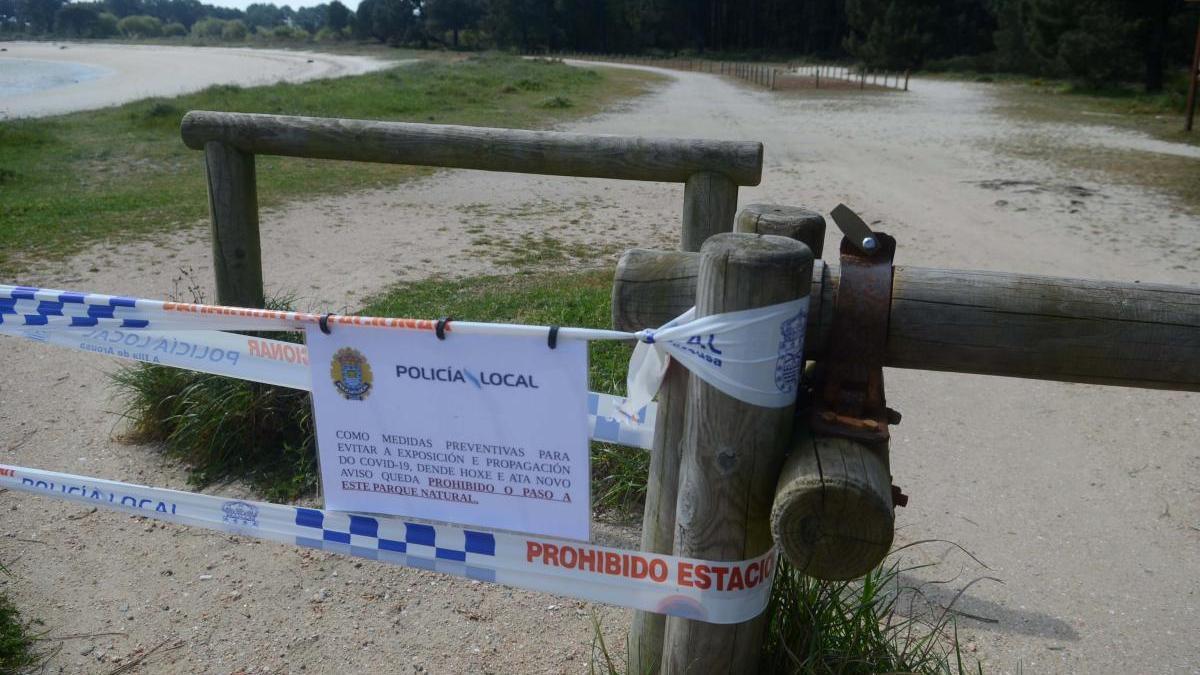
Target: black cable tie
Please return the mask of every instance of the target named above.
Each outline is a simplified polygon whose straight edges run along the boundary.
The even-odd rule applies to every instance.
[[[445,340],[445,331],[446,325],[452,320],[450,316],[445,316],[438,319],[435,328],[435,334],[439,340]]]
[[[558,336],[559,326],[549,326],[548,341],[548,346],[551,350],[556,349]]]
[[[331,335],[331,331],[329,327],[328,322],[329,317],[333,316],[332,312],[324,315],[319,318],[319,327],[322,332],[327,335]]]

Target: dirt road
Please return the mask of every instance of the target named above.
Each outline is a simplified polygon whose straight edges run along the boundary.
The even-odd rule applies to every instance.
[[[906,415],[893,440],[893,472],[912,500],[899,516],[900,541],[940,538],[961,544],[989,566],[986,570],[944,545],[923,544],[916,555],[939,565],[910,580],[952,579],[927,590],[946,600],[977,576],[998,577],[972,586],[958,602],[960,639],[994,672],[1196,672],[1200,659],[1200,395],[894,370],[888,373],[889,402]],[[19,605],[45,620],[55,635],[123,631],[123,635],[70,640],[51,664],[68,672],[107,672],[116,658],[167,640],[178,648],[152,655],[144,672],[347,672],[586,672],[591,610],[571,601],[137,520],[18,495],[0,495],[0,556],[18,576],[5,582]],[[900,263],[1200,285],[1200,218],[1158,194],[1113,183],[1103,176],[1008,157],[997,149],[1013,139],[1049,144],[1117,143],[1144,147],[1135,135],[1018,122],[1000,116],[988,86],[916,80],[909,94],[781,96],[704,74],[670,73],[670,84],[618,110],[569,126],[578,131],[761,140],[767,145],[763,185],[742,191],[740,201],[807,205],[825,211],[843,201],[899,238]],[[301,203],[263,217],[265,275],[272,289],[293,291],[334,312],[397,280],[505,270],[472,240],[481,225],[488,238],[518,246],[525,232],[594,245],[607,265],[624,246],[672,246],[678,235],[681,186],[445,171],[397,188]],[[122,445],[103,374],[112,364],[35,345],[4,343],[0,417],[0,461],[173,487],[184,486],[184,474],[147,448]],[[31,274],[21,282],[159,297],[169,292],[179,267],[192,267],[198,280],[210,280],[206,233],[198,231],[95,251]],[[624,611],[599,607],[610,640],[621,650]],[[629,529],[604,528],[606,541],[633,541]],[[241,496],[243,489],[228,485],[211,491]]]

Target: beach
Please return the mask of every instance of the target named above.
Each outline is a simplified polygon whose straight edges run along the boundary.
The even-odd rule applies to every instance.
[[[387,67],[391,62],[368,57],[297,51],[216,47],[189,47],[59,42],[7,42],[0,45],[0,117],[0,119],[46,116],[113,106],[148,97],[181,95],[219,84],[250,86],[356,75]]]

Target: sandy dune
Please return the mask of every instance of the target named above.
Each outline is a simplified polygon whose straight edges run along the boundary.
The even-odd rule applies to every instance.
[[[1182,672],[1200,664],[1200,584],[1195,580],[1200,552],[1200,395],[895,370],[888,372],[889,403],[906,415],[893,437],[893,473],[912,501],[899,517],[901,542],[942,537],[974,551],[990,570],[943,545],[923,545],[915,556],[939,564],[922,575],[951,582],[926,589],[942,600],[980,575],[1004,580],[973,585],[960,600],[959,636],[991,672]],[[70,672],[109,672],[114,658],[169,640],[179,648],[153,655],[144,672],[586,672],[591,609],[577,602],[174,526],[155,526],[133,518],[20,495],[0,495],[0,557],[17,575],[4,582],[20,606],[44,620],[55,635],[120,631],[121,635],[71,640],[52,663]],[[575,131],[761,140],[767,144],[763,184],[741,191],[741,201],[806,205],[825,211],[844,201],[899,239],[898,263],[1197,285],[1200,281],[1200,218],[1155,192],[1111,182],[1106,176],[1008,156],[997,149],[1007,140],[1087,146],[1111,138],[1136,146],[1129,134],[1016,123],[996,113],[998,102],[987,85],[916,81],[910,94],[781,96],[702,73],[670,73],[668,85],[618,110],[568,126]],[[400,279],[506,270],[471,244],[480,225],[493,240],[545,233],[612,251],[631,246],[671,247],[677,239],[682,188],[673,185],[449,171],[395,187],[296,204],[263,216],[265,276],[271,289],[294,291],[329,311],[348,306]],[[4,342],[0,394],[0,461],[170,487],[185,487],[185,474],[149,448],[121,444],[105,375],[112,363],[35,344]],[[208,235],[201,226],[186,233],[94,250],[20,280],[50,286],[163,297],[183,266],[210,283]],[[621,651],[625,611],[597,606],[615,650]],[[602,528],[604,541],[637,541],[629,529]],[[216,486],[209,491],[245,495],[238,486]]]
[[[0,101],[0,119],[51,115],[117,105],[133,100],[154,96],[173,96],[195,91],[214,84],[259,85],[285,81],[293,82],[366,73],[387,66],[389,62],[367,57],[293,51],[213,47],[176,47],[89,43],[33,42],[0,42],[7,51],[0,53],[0,59],[25,59],[83,64],[103,71],[98,77],[41,91],[21,94]]]

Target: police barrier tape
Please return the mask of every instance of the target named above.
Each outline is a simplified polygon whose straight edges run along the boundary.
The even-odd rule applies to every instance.
[[[180,368],[302,390],[311,390],[311,371],[306,345],[213,330],[160,330],[156,329],[83,326],[74,328],[52,327],[4,322],[0,324],[1,334],[112,357]],[[624,398],[590,391],[588,397],[589,431],[590,439],[645,449],[652,448],[657,405],[652,402],[642,406],[631,416],[617,411]]]
[[[332,315],[203,305],[5,285],[0,285],[0,325],[54,329],[125,330],[292,331],[348,325],[407,330],[448,332],[590,340],[639,340],[627,377],[630,400],[623,412],[639,410],[651,400],[661,383],[668,357],[675,359],[699,377],[729,396],[760,406],[781,407],[794,403],[797,393],[808,304],[808,297],[780,304],[698,318],[689,312],[657,330],[647,329],[634,333],[610,330],[454,321],[446,322],[412,319]]]
[[[500,532],[479,531],[388,516],[349,513],[226,498],[0,464],[0,487],[111,509],[173,523],[312,548],[461,577],[714,623],[739,623],[758,616],[767,606],[777,560],[775,548],[753,559],[734,562],[714,562]]]

